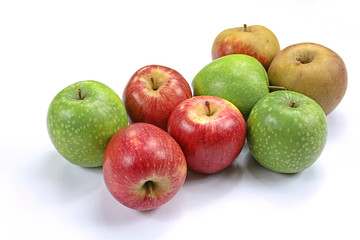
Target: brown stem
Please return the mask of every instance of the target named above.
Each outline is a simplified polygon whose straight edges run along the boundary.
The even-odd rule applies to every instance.
[[[294,107],[296,103],[295,101],[292,101],[290,107],[294,108]]]
[[[247,24],[244,24],[244,32],[247,32]]]
[[[80,88],[78,89],[77,89],[79,100],[83,100],[84,98],[83,96],[82,98],[81,92],[82,92]]]
[[[148,181],[145,183],[146,187],[145,185],[147,193],[146,196],[148,200],[152,200],[153,196],[152,191],[153,193],[153,183],[152,181]]]
[[[157,88],[155,84],[154,78],[152,77],[151,76],[150,80],[152,84],[153,90],[155,90],[156,92]]]
[[[312,57],[302,58],[298,57],[295,59],[301,63],[301,64],[305,64],[309,63],[313,60]]]
[[[275,91],[278,90],[287,90],[287,88],[280,86],[268,86],[269,90]]]
[[[205,101],[205,104],[207,108],[207,116],[211,116],[211,112],[210,103],[209,101]]]

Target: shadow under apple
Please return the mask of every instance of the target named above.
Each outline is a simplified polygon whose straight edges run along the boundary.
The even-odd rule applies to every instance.
[[[32,179],[35,179],[37,188],[33,189],[38,198],[51,204],[66,204],[84,197],[103,187],[102,168],[86,168],[74,165],[63,158],[60,154],[54,150],[44,154],[41,158],[37,159],[32,165],[26,168],[27,174],[31,174],[33,175]],[[31,181],[25,184],[33,184]]]
[[[259,197],[263,196],[263,199],[276,204],[292,206],[300,205],[305,202],[317,193],[324,179],[324,173],[321,168],[316,162],[311,166],[301,172],[289,174],[279,173],[267,169],[258,163],[249,151],[249,157],[244,165],[251,175],[251,181],[248,182]]]
[[[195,208],[201,207],[214,201],[218,201],[223,198],[225,198],[228,193],[237,189],[243,175],[243,170],[239,162],[243,161],[243,156],[241,153],[236,160],[229,166],[223,170],[219,172],[211,174],[203,174],[188,170],[187,178],[183,187],[185,208],[190,211]]]
[[[342,136],[343,134],[344,136],[347,127],[349,124],[345,121],[347,120],[343,115],[343,111],[342,113],[340,109],[335,109],[333,112],[328,115],[326,119],[327,119],[328,133],[327,140],[330,144],[331,143],[337,144],[340,138],[341,140]]]
[[[177,214],[181,212],[179,208],[167,204],[151,211],[145,212],[138,211],[125,207],[114,198],[107,189],[103,177],[102,168],[85,168],[77,166],[68,162],[54,150],[50,152],[44,153],[42,157],[36,160],[36,164],[28,168],[29,173],[36,176],[36,183],[26,183],[39,185],[36,190],[32,189],[32,193],[36,201],[43,201],[45,209],[47,204],[61,209],[67,214],[66,219],[70,222],[72,221],[81,223],[76,225],[96,228],[105,239],[106,236],[121,235],[121,238],[128,239],[133,238],[138,239],[142,238],[151,239],[155,239],[172,224],[170,220]],[[145,226],[140,232],[139,226]]]
[[[106,188],[105,184],[103,189],[97,193],[96,200],[89,215],[92,225],[102,232],[105,239],[107,234],[110,236],[119,235],[123,239],[156,239],[173,226],[178,218],[177,216],[183,212],[182,200],[178,193],[175,197],[163,205],[155,209],[147,211],[140,211],[129,208],[123,205],[114,198]]]

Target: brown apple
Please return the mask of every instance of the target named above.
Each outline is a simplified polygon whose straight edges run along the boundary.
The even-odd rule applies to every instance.
[[[221,32],[216,38],[213,44],[212,49],[212,59],[214,60],[220,57],[232,54],[242,54],[249,55],[257,59],[264,67],[267,70],[276,54],[280,51],[280,46],[278,40],[273,32],[267,28],[263,26],[258,25],[248,26],[244,23],[244,27],[239,27],[227,29]]]
[[[273,60],[268,70],[268,74],[270,85],[285,87],[286,89],[301,93],[315,100],[322,108],[327,116],[335,109],[342,99],[346,91],[347,85],[347,72],[345,64],[339,55],[327,47],[314,43],[306,43],[293,44],[287,47],[277,54]]]

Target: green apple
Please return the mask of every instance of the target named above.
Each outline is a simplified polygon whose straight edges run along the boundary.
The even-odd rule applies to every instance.
[[[67,87],[58,93],[52,101],[49,107],[47,117],[47,128],[51,140],[58,152],[67,160],[77,165],[85,167],[98,167],[103,165],[103,157],[107,144],[113,135],[121,128],[128,125],[127,115],[123,104],[119,96],[109,87],[99,82],[90,80],[75,83]]]
[[[240,111],[246,120],[255,103],[270,92],[268,88],[269,82],[266,71],[260,62],[253,57],[242,54],[233,54],[218,58],[201,69],[192,82],[195,96],[204,95],[221,97],[233,103]]]
[[[247,138],[249,148],[255,159],[264,167],[276,172],[285,173],[294,173],[302,171],[312,165],[319,157],[325,145],[327,136],[327,124],[325,114],[319,104],[310,98],[302,94],[291,91],[275,91],[258,101],[253,108],[247,122],[247,129],[248,133]]]

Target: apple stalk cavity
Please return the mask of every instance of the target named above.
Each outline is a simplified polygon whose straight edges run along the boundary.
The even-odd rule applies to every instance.
[[[154,185],[153,181],[147,181],[146,183],[145,181],[144,187],[146,188],[146,192],[147,192],[146,196],[148,200],[152,200],[153,196],[153,189]]]

